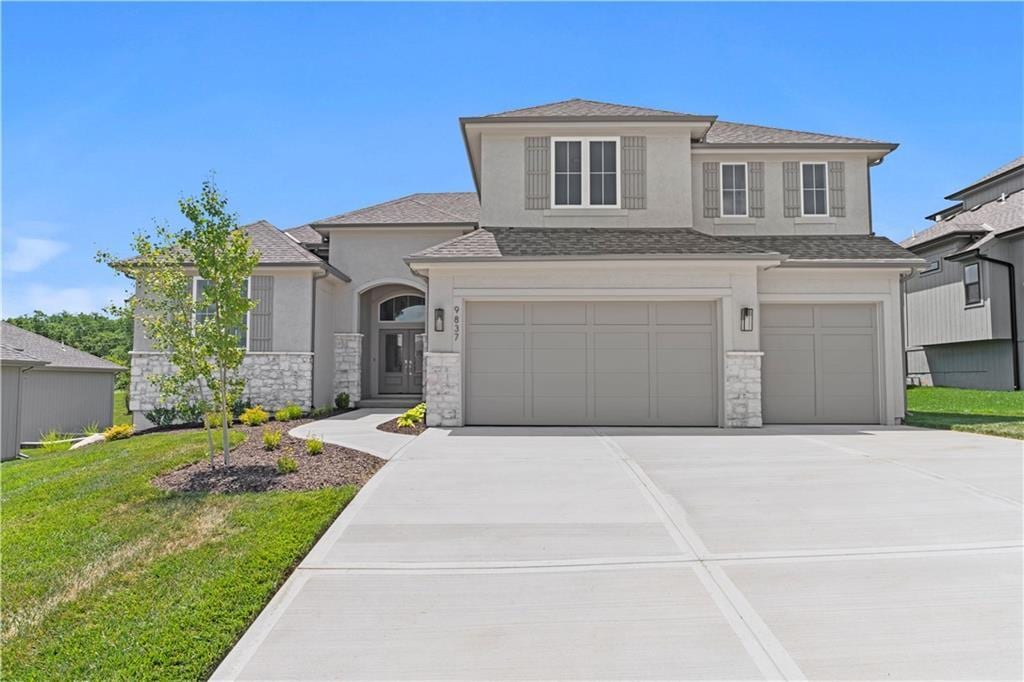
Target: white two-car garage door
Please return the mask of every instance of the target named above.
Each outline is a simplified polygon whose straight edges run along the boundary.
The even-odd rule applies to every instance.
[[[875,306],[870,304],[774,305],[761,305],[761,343],[764,354],[762,373],[764,423],[879,423],[878,362],[878,339]]]
[[[468,305],[465,347],[466,369],[466,423],[489,425],[716,425],[717,417],[715,308],[711,302],[662,301],[658,302],[602,302],[550,301],[546,302],[473,302]]]

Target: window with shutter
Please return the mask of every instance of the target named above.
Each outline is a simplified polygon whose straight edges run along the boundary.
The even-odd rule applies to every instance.
[[[550,207],[550,172],[549,159],[550,137],[525,137],[525,210],[542,210]]]
[[[273,302],[274,280],[273,276],[261,275],[251,277],[251,298],[256,302],[256,306],[250,313],[250,350],[256,352],[268,352],[273,350]]]
[[[720,213],[719,204],[719,162],[703,162],[703,192],[704,218],[714,218],[719,217]]]
[[[622,138],[622,208],[634,210],[646,209],[646,138],[642,136],[627,136]]]
[[[783,185],[784,217],[799,217],[801,213],[800,178],[800,169],[799,162],[795,161],[785,161],[783,164]]]
[[[828,166],[829,213],[832,217],[845,217],[845,163],[841,161],[829,161]]]

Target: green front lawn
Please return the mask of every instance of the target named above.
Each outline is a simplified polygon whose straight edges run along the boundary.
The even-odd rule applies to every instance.
[[[972,432],[1020,439],[1024,440],[1024,392],[968,390],[964,389],[937,387],[914,387],[907,390],[907,425]]]
[[[114,390],[113,420],[113,424],[132,424],[132,416],[128,413],[125,398],[126,390]]]
[[[31,460],[5,463],[1,466],[3,511],[0,604],[2,615],[2,675],[4,679],[196,679],[208,676],[323,531],[354,496],[354,486],[305,492],[272,492],[225,495],[185,495],[162,492],[148,483],[155,474],[204,457],[204,434],[191,431],[162,433],[100,444],[80,451],[33,455]]]

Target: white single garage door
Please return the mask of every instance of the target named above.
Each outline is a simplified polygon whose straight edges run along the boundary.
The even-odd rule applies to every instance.
[[[761,305],[761,344],[764,351],[762,404],[765,423],[879,423],[878,370],[878,339],[875,306],[870,304],[774,305]]]
[[[711,302],[598,302],[558,301],[554,302],[473,302],[468,305],[465,347],[466,357],[466,414],[469,425],[716,425],[717,417],[715,308]]]

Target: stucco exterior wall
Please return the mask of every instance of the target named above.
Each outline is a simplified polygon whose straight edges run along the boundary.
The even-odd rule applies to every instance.
[[[788,235],[811,234],[868,234],[871,230],[867,156],[863,154],[831,151],[807,151],[799,153],[766,153],[762,151],[749,151],[723,152],[719,150],[695,150],[692,155],[693,171],[690,175],[691,183],[687,186],[693,197],[693,227],[708,233],[723,235]],[[845,217],[785,217],[783,198],[783,161],[845,161]],[[762,219],[733,217],[705,218],[703,195],[703,162],[734,163],[764,161],[764,183],[765,215]]]
[[[329,277],[316,280],[316,295],[315,310],[316,320],[313,352],[313,407],[333,406],[335,396],[333,388],[334,380],[334,330],[336,326],[336,315],[337,303],[342,286]]]
[[[693,210],[689,193],[685,190],[691,185],[690,134],[688,129],[635,126],[610,128],[606,125],[571,129],[537,126],[530,129],[529,136],[574,137],[601,136],[646,136],[646,178],[647,208],[642,210],[555,208],[544,210],[525,210],[525,156],[524,141],[527,133],[483,133],[481,140],[481,226],[552,227],[688,227],[692,225]]]

